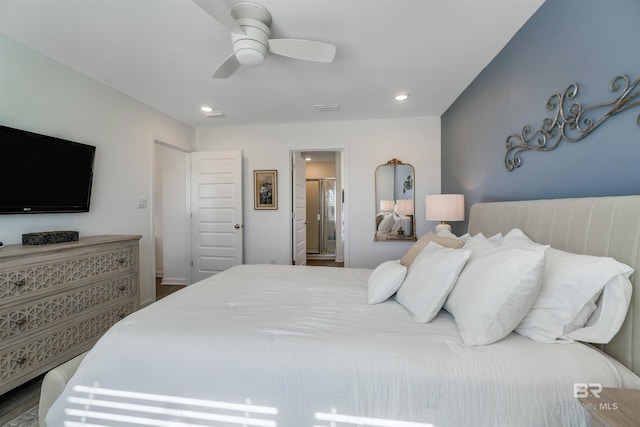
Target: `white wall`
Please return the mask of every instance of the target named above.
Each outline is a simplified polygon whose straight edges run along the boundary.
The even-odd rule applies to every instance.
[[[20,243],[22,233],[52,230],[77,230],[81,235],[110,234],[141,234],[140,252],[141,304],[150,303],[154,297],[153,239],[151,222],[153,141],[155,137],[186,149],[193,149],[194,132],[192,128],[145,105],[3,36],[0,36],[0,124],[90,144],[97,146],[90,213],[68,214],[0,215],[0,240],[8,244]],[[147,209],[137,209],[138,196],[148,198]],[[2,185],[10,185],[10,178],[3,176]]]
[[[306,163],[306,179],[321,178],[336,178],[336,162],[335,161],[331,162],[312,162]]]
[[[335,150],[343,149],[345,154],[345,220],[347,224],[345,248],[345,265],[352,267],[374,267],[382,261],[401,257],[411,243],[405,242],[373,242],[375,227],[374,176],[376,167],[395,157],[415,167],[416,220],[418,236],[427,231],[424,202],[426,194],[440,193],[440,117],[421,118],[331,122],[246,127],[210,127],[196,129],[196,151],[241,149],[243,154],[245,263],[270,263],[273,258],[279,264],[291,264],[291,199],[290,150],[320,149]],[[279,209],[274,211],[254,211],[252,175],[254,169],[277,169],[279,182]]]

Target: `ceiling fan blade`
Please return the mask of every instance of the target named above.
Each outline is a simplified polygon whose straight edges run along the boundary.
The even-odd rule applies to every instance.
[[[269,39],[269,51],[272,53],[292,58],[309,61],[318,62],[331,63],[335,57],[336,49],[335,45],[326,43],[306,40],[292,39]]]
[[[242,34],[246,34],[236,20],[231,14],[231,10],[227,7],[219,0],[192,0],[208,14],[218,21],[233,33]]]
[[[241,65],[238,61],[234,54],[230,55],[217,69],[213,75],[213,78],[222,79],[230,77]]]

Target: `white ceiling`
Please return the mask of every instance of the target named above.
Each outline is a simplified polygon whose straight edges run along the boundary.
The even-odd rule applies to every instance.
[[[190,0],[0,0],[0,32],[11,38],[192,126],[211,126],[368,119],[426,116],[440,116],[493,58],[545,0],[259,0],[273,15],[272,38],[299,38],[332,43],[337,46],[336,59],[330,64],[307,62],[269,55],[266,63],[257,68],[243,67],[228,79],[222,80],[210,78],[219,64],[233,52],[228,31]],[[224,111],[226,117],[218,119],[207,118],[198,110],[202,104]],[[316,112],[315,104],[340,104],[339,112]],[[402,91],[410,91],[410,99],[403,103],[394,102],[393,95]],[[229,6],[236,1],[222,0]]]

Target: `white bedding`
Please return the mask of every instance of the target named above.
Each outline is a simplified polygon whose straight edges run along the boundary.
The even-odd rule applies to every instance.
[[[127,317],[112,328],[88,355],[46,417],[48,426],[64,426],[66,421],[79,421],[82,411],[108,414],[109,418],[130,417],[164,421],[147,425],[197,425],[240,426],[243,421],[214,422],[219,416],[245,417],[245,425],[275,425],[285,427],[354,426],[356,421],[332,424],[324,419],[339,414],[387,421],[360,420],[360,425],[405,426],[491,426],[590,425],[590,417],[573,396],[574,383],[599,383],[606,387],[640,388],[640,379],[613,359],[585,344],[540,344],[513,333],[493,345],[470,347],[463,345],[452,317],[443,311],[429,324],[413,322],[410,313],[392,299],[377,305],[367,305],[367,279],[372,270],[264,265],[240,265],[182,290]],[[152,409],[132,410],[99,407],[100,399],[184,411],[151,414]],[[98,425],[134,425],[134,419],[103,420],[89,416],[86,422]],[[138,392],[144,395],[123,397],[101,395],[104,390]],[[70,403],[69,398],[91,397],[95,402]],[[253,404],[248,415],[245,407],[218,408],[230,404]],[[202,399],[206,402],[174,402],[175,398]],[[93,395],[75,386],[96,387]],[[390,423],[393,421],[413,422],[417,424]]]

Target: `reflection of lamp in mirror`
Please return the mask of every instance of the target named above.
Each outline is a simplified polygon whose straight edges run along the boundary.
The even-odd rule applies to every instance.
[[[412,223],[411,218],[414,213],[414,206],[413,199],[398,199],[397,202],[397,212],[401,219],[401,227],[398,231],[398,235],[403,235],[412,236]]]
[[[394,200],[380,200],[380,211],[383,212],[390,212],[394,210],[395,203]]]
[[[442,221],[436,228],[436,233],[443,230],[451,231],[451,226],[444,221],[463,221],[465,217],[464,206],[464,195],[460,194],[442,194],[440,195],[434,195],[426,196],[426,220],[431,221]]]

